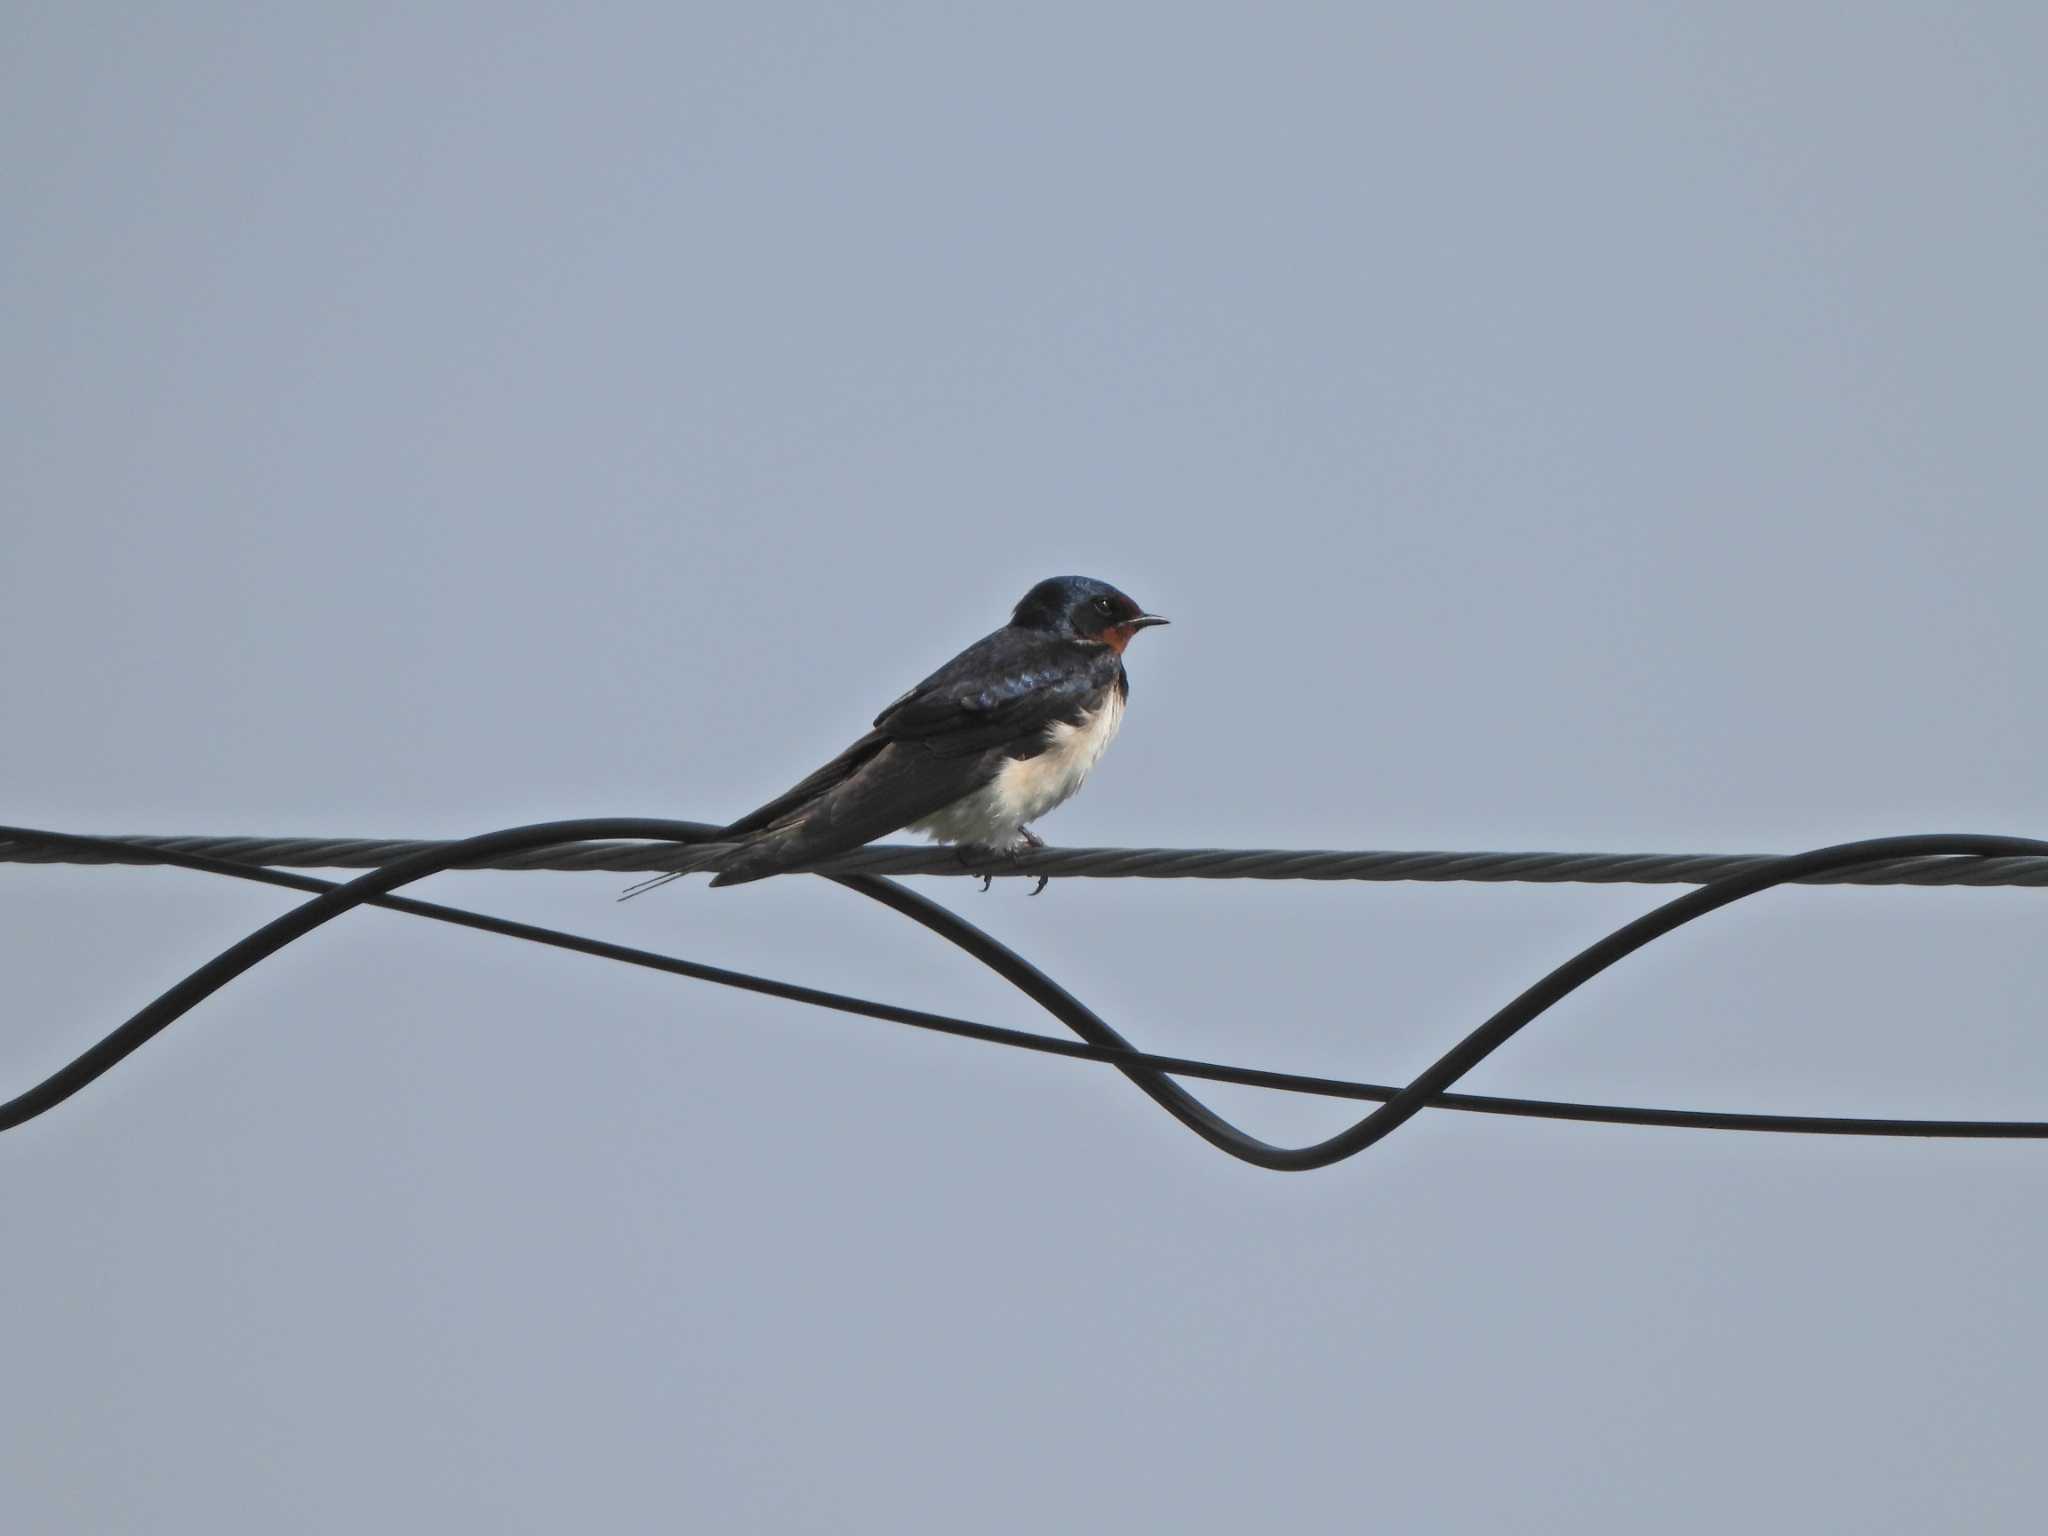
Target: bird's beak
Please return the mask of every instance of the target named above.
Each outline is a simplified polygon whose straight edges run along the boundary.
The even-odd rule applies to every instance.
[[[1167,625],[1170,621],[1164,617],[1151,614],[1141,614],[1125,622],[1121,627],[1134,630],[1147,627]]]

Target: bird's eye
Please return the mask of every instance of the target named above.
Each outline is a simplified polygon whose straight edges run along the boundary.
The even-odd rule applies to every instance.
[[[1108,597],[1098,597],[1095,601],[1096,608],[1106,615],[1113,613],[1113,605]]]

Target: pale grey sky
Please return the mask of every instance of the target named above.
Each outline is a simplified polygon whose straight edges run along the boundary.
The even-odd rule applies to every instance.
[[[1782,850],[1907,830],[2044,833],[2043,402],[2048,399],[2048,25],[2032,5],[1565,6],[16,6],[0,47],[0,501],[5,819],[86,831],[458,835],[545,816],[731,816],[787,785],[1052,572],[1105,576],[1176,622],[1134,645],[1125,729],[1086,792],[1039,829],[1061,843]],[[1102,1070],[907,1034],[379,914],[358,914],[248,976],[60,1111],[0,1139],[9,1390],[0,1401],[0,1474],[10,1530],[1248,1530],[1373,1520],[1403,1531],[2035,1530],[2041,1509],[2042,1147],[1766,1139],[1427,1116],[1360,1161],[1294,1178],[1229,1163]],[[1474,1089],[1723,1108],[2029,1118],[2048,1115],[2040,892],[1783,892],[1711,919],[1591,986],[1476,1073]],[[1043,898],[926,881],[1153,1049],[1388,1081],[1409,1075],[1530,979],[1668,891],[1058,882]],[[887,914],[812,879],[614,904],[615,877],[463,875],[421,894],[910,1004],[1037,1027],[1023,1001]],[[8,978],[0,1095],[35,1080],[285,900],[176,872],[0,867]],[[1347,1111],[1216,1090],[1213,1100],[1276,1139],[1326,1133]]]

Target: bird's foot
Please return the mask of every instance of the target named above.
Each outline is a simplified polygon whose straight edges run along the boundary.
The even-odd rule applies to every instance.
[[[986,893],[991,887],[994,876],[985,866],[987,860],[995,851],[984,846],[972,844],[962,844],[955,847],[955,857],[967,870],[970,877],[981,879],[981,891]]]
[[[1043,849],[1046,845],[1044,839],[1027,828],[1019,828],[1009,852],[1013,860],[1025,852]],[[1036,897],[1049,885],[1050,876],[1041,874],[1036,877],[1036,883],[1029,894]]]

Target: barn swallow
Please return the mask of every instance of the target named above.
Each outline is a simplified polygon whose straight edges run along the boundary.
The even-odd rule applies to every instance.
[[[1045,845],[1028,826],[1076,793],[1119,729],[1129,687],[1121,655],[1139,629],[1168,623],[1105,582],[1067,575],[1039,582],[1017,603],[1009,623],[981,639],[881,711],[869,732],[787,792],[727,826],[716,839],[746,845],[710,882],[714,887],[735,885],[814,864],[904,828],[959,846],[972,868]],[[629,896],[680,876],[670,873],[630,889]]]

